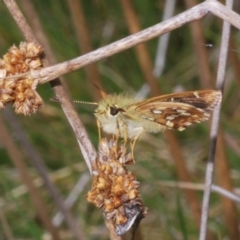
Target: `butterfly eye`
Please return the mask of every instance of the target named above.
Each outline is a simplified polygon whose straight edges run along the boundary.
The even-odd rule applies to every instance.
[[[114,107],[110,107],[110,114],[113,116],[117,115],[119,111],[119,109]]]

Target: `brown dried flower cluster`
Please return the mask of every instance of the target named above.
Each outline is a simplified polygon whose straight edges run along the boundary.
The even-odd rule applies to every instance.
[[[13,101],[16,113],[20,113],[25,115],[29,115],[36,112],[43,104],[43,102],[41,98],[36,91],[37,82],[30,78],[20,78],[16,79],[10,78],[6,78],[14,75],[24,73],[29,71],[32,69],[36,69],[42,66],[41,60],[41,56],[43,52],[42,48],[34,43],[30,43],[22,42],[19,47],[13,46],[9,49],[8,53],[3,56],[3,59],[0,59],[0,109],[4,107],[8,103]]]
[[[113,219],[116,228],[116,232],[121,235],[130,228],[136,218],[140,216],[144,217],[146,213],[146,210],[143,205],[138,189],[140,185],[133,173],[126,168],[125,165],[134,162],[130,154],[126,154],[126,149],[124,146],[118,147],[116,141],[112,140],[108,141],[105,139],[101,139],[99,146],[99,152],[94,173],[92,190],[88,192],[87,199],[101,209],[106,219]]]

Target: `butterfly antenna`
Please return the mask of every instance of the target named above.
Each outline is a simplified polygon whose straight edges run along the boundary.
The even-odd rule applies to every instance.
[[[93,82],[92,83],[100,92],[100,94],[103,99],[106,98],[107,94],[103,89]]]
[[[94,105],[98,105],[98,103],[94,102],[80,101],[76,100],[72,101],[75,103],[86,104]]]
[[[95,102],[91,102],[83,101],[73,100],[74,103],[86,104],[93,105],[97,105],[99,104]],[[52,97],[54,98],[50,98],[50,100],[56,102],[60,102],[58,98],[56,97]]]

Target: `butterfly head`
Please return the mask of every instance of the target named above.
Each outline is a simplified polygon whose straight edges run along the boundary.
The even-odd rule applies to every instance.
[[[98,103],[98,107],[96,108],[94,113],[97,118],[101,115],[105,115],[110,118],[114,117],[115,118],[120,114],[124,112],[125,112],[125,108],[134,102],[134,100],[126,95],[127,94],[112,94],[114,95],[109,95],[107,96]]]
[[[110,95],[98,102],[98,107],[96,108],[94,113],[97,118],[100,122],[104,120],[103,119],[107,120],[116,119],[119,115],[120,114],[126,111],[121,107],[119,106],[119,102],[121,106],[121,101],[119,101],[118,97],[117,97]]]
[[[117,129],[119,129],[119,124],[124,121],[124,116],[123,116],[126,112],[127,111],[127,107],[133,103],[134,99],[130,97],[126,96],[126,94],[112,94],[114,95],[109,95],[98,103],[98,107],[95,110],[94,114],[103,129],[103,131],[112,134],[116,134]]]

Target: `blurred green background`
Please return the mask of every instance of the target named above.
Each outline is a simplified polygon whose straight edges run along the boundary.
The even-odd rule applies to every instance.
[[[184,193],[181,189],[160,185],[166,181],[178,181],[175,164],[169,151],[169,146],[163,134],[148,135],[144,136],[137,144],[135,151],[136,164],[129,167],[141,183],[140,191],[146,207],[149,208],[147,217],[141,222],[141,231],[144,239],[197,239],[199,234],[198,228],[194,221]],[[48,83],[38,87],[38,91],[44,100],[45,106],[35,114],[29,117],[17,116],[24,128],[32,143],[39,153],[53,180],[62,195],[66,197],[82,174],[88,171],[71,128],[62,111],[59,103],[50,101],[54,94]],[[11,229],[14,239],[43,239],[44,229],[38,221],[38,217],[27,192],[23,186],[19,175],[1,142],[4,141],[0,135],[0,206]],[[194,51],[194,44],[189,24],[171,32],[166,57],[166,63],[162,74],[157,80],[161,93],[168,94],[178,89],[189,90],[202,89],[199,77],[199,68]],[[81,55],[81,51],[78,46],[76,35],[67,1],[41,0],[43,1],[32,1],[48,40],[58,62],[66,61]],[[91,1],[82,1],[83,9],[91,43],[94,50],[130,35],[121,2],[108,0],[103,1],[95,0]],[[97,67],[100,73],[103,88],[109,93],[127,92],[132,95],[137,94],[146,82],[135,49],[132,48],[98,62]],[[234,187],[239,188],[240,184],[239,138],[240,134],[239,122],[240,118],[239,103],[239,79],[230,58],[227,68],[225,89],[221,119],[221,126],[225,136],[234,141],[236,148],[227,140],[225,148],[230,168],[230,172]],[[176,133],[185,161],[186,166],[191,174],[193,183],[203,183],[204,181],[209,142],[209,131],[208,122],[192,126],[185,131]],[[86,193],[91,187],[91,180],[89,180],[72,211],[82,228],[87,239],[109,239],[100,211],[85,200]],[[208,63],[214,77],[216,75],[221,39],[221,33],[222,21],[210,14],[201,21],[205,44],[212,44],[212,46],[205,45],[208,56]],[[17,47],[24,39],[3,2],[0,6],[1,23],[0,28],[0,54],[4,55],[14,43]],[[93,94],[89,87],[95,79],[88,79],[86,72],[82,69],[64,76],[64,81],[73,100],[94,101]],[[162,21],[165,1],[139,1],[133,0],[132,3],[142,29],[149,27]],[[209,229],[220,239],[230,239],[226,229],[219,194],[213,193],[211,199],[209,218]],[[98,140],[96,122],[93,114],[95,106],[76,104],[76,108],[82,120],[93,143],[97,148]],[[45,187],[41,183],[38,189],[49,211],[53,217],[57,210]],[[155,61],[158,39],[156,38],[146,43],[151,60]],[[174,15],[183,12],[187,9],[184,1],[178,0],[175,7]],[[40,180],[39,175],[26,158],[29,172],[33,179]],[[239,46],[239,31],[232,29],[231,36],[234,42],[235,46]],[[12,139],[18,144],[18,137],[8,123]],[[230,52],[239,59],[239,49],[230,47]],[[0,223],[0,239],[7,239],[4,231]],[[197,194],[201,203],[203,192],[198,190]],[[64,224],[61,231],[67,232]],[[62,239],[72,239],[66,236]]]

